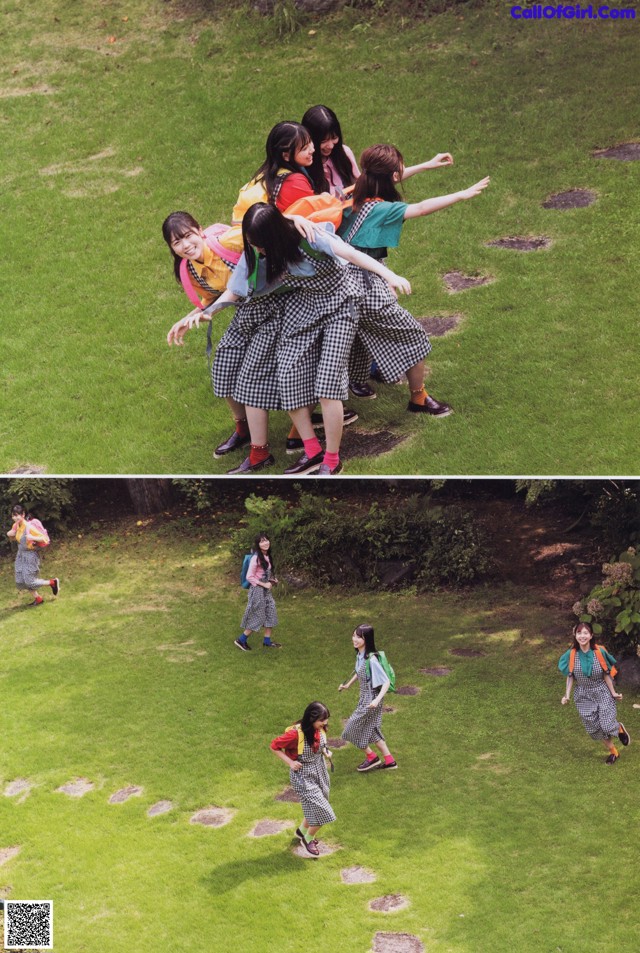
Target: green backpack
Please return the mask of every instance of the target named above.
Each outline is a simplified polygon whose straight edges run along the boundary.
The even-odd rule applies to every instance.
[[[377,651],[375,654],[390,683],[389,692],[395,692],[396,675],[393,668],[389,662],[384,651]],[[369,659],[365,659],[365,666],[367,679],[371,680],[371,675]]]

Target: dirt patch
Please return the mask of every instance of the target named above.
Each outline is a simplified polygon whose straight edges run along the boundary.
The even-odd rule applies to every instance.
[[[595,203],[597,199],[597,195],[594,191],[586,189],[573,189],[552,195],[542,203],[542,207],[546,209],[564,210],[587,207]]]
[[[27,464],[20,464],[8,471],[8,475],[21,475],[42,474],[46,473],[46,467],[40,465],[25,463]]]
[[[365,432],[349,427],[344,433],[341,445],[344,451],[345,458],[352,457],[368,457],[377,456],[388,452],[406,440],[406,437],[386,431]]]
[[[342,848],[338,845],[329,845],[320,841],[317,846],[319,851],[319,857],[329,856]],[[292,849],[294,855],[302,859],[318,860],[319,858],[309,853],[303,845],[298,842],[296,847]]]
[[[376,880],[376,875],[373,871],[358,865],[342,869],[341,874],[342,883],[348,884],[371,883]]]
[[[442,337],[451,332],[457,330],[463,319],[463,315],[459,313],[443,316],[429,316],[417,318],[418,323],[421,325],[430,337]]]
[[[6,848],[0,848],[0,866],[8,862],[20,852],[21,848],[20,846],[13,846]]]
[[[275,796],[276,801],[291,803],[300,803],[300,799],[296,792],[288,785],[281,793]]]
[[[416,686],[410,685],[402,686],[396,689],[396,694],[403,696],[417,696],[420,692],[420,688]]]
[[[248,836],[256,838],[277,834],[284,830],[294,827],[294,822],[287,820],[273,820],[265,819],[258,822],[250,832]]]
[[[640,142],[629,142],[620,144],[616,146],[601,150],[597,150],[592,153],[593,158],[599,158],[612,159],[620,161],[635,161],[640,160]]]
[[[214,806],[210,806],[197,811],[190,819],[190,823],[201,825],[208,827],[220,827],[225,825],[231,821],[236,813],[234,810],[226,809]]]
[[[434,666],[419,669],[419,673],[424,675],[436,677],[442,677],[447,675],[451,673],[452,669],[444,666]]]
[[[405,933],[397,933],[377,932],[374,937],[372,949],[373,953],[424,953],[425,948],[421,941],[416,936]]]
[[[409,905],[408,899],[402,895],[398,894],[393,894],[380,897],[370,901],[368,905],[370,910],[376,912],[392,913],[405,908]]]
[[[67,173],[74,173],[92,171],[92,166],[86,163],[92,163],[115,157],[117,151],[112,147],[108,147],[98,153],[89,156],[81,160],[73,160],[55,164],[44,168],[40,170],[40,174],[44,176],[49,176]]]
[[[37,95],[50,95],[54,93],[54,91],[51,87],[44,85],[39,86],[8,89],[0,89],[0,99],[15,98],[36,94]]]
[[[398,709],[393,706],[385,705],[384,704],[382,709],[383,713],[389,714],[396,713]]]
[[[459,647],[461,648],[454,648],[450,649],[450,653],[456,656],[470,658],[478,657],[482,657],[486,654],[482,651],[477,649]]]
[[[161,800],[150,807],[147,812],[147,816],[153,817],[165,814],[169,812],[173,809],[173,803],[168,800]]]
[[[143,788],[138,786],[128,786],[121,789],[116,792],[109,798],[108,803],[115,804],[123,803],[132,797],[139,796],[143,793]]]
[[[493,247],[525,252],[534,251],[551,246],[551,240],[544,236],[528,238],[511,236],[485,242],[485,247]]]
[[[455,271],[443,275],[443,280],[447,289],[450,293],[454,293],[491,283],[496,279],[490,276],[483,276],[479,275],[473,276],[467,276],[460,272]]]
[[[22,801],[29,793],[32,787],[31,783],[24,779],[16,779],[8,784],[5,788],[4,793],[5,797],[15,797],[22,795],[19,801]]]
[[[340,738],[330,738],[327,742],[330,749],[337,749],[342,748],[347,746],[348,742]]]
[[[95,785],[87,779],[83,778],[79,778],[69,782],[56,789],[56,793],[63,793],[71,797],[81,797],[94,789]]]

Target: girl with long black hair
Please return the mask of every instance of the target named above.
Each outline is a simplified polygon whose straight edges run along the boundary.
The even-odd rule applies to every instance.
[[[278,583],[269,539],[265,533],[260,533],[256,538],[254,544],[254,554],[250,561],[246,578],[250,585],[247,607],[242,620],[243,632],[233,643],[242,651],[249,651],[248,637],[254,632],[264,628],[263,648],[280,648],[282,643],[271,641],[272,629],[279,623],[274,599],[271,591],[273,585]]]

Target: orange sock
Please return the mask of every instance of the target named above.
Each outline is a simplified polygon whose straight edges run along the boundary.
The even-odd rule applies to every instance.
[[[412,403],[423,405],[425,404],[428,394],[423,386],[422,388],[416,391],[411,391],[410,399]]]
[[[269,444],[263,445],[263,446],[251,444],[250,449],[250,464],[253,466],[267,459],[270,453]]]

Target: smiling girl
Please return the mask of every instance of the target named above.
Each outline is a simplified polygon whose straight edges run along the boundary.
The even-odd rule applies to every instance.
[[[242,651],[249,651],[248,638],[253,632],[264,628],[263,648],[280,648],[282,644],[271,640],[272,629],[278,624],[277,612],[271,590],[273,585],[278,583],[275,573],[270,541],[264,532],[256,537],[254,544],[254,554],[250,561],[246,578],[250,585],[247,607],[242,620],[243,632],[233,643]]]

